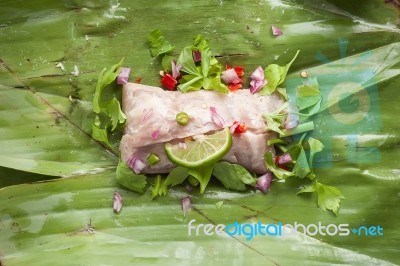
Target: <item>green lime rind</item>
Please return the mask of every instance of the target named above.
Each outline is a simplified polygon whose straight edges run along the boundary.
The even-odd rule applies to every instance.
[[[228,153],[232,145],[232,136],[230,132],[229,128],[225,128],[225,129],[210,135],[206,135],[194,136],[195,140],[186,143],[187,148],[183,149],[178,144],[174,145],[167,143],[164,146],[167,155],[171,162],[177,165],[186,167],[191,168],[213,164],[223,158],[224,155]]]

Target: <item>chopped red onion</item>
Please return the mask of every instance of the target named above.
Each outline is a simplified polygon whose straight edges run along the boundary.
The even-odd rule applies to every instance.
[[[196,63],[201,61],[201,52],[198,50],[192,52],[194,62]]]
[[[239,77],[236,72],[233,68],[229,69],[228,69],[222,72],[221,77],[221,78],[225,83],[226,84],[236,84],[242,82],[242,81]]]
[[[146,163],[137,156],[136,155],[132,155],[127,162],[127,165],[137,174],[138,174],[146,167]]]
[[[218,126],[219,127],[223,128],[225,125],[225,121],[217,112],[216,107],[210,107],[211,114],[211,118],[212,122]]]
[[[172,73],[172,77],[175,79],[180,76],[180,70],[182,69],[182,65],[177,65],[175,60],[172,60],[171,63]]]
[[[189,196],[185,196],[187,197],[182,198],[181,202],[182,206],[182,209],[184,217],[188,214],[191,209],[191,200]]]
[[[250,86],[250,91],[252,94],[256,93],[262,89],[267,83],[267,80],[265,80],[264,75],[264,71],[262,67],[260,65],[252,74],[251,76],[252,80],[250,83],[251,87]]]
[[[297,114],[299,111],[298,107],[294,104],[290,102],[289,101],[288,108],[288,116],[287,116],[285,121],[284,126],[286,129],[292,129],[297,127],[299,123],[299,115]]]
[[[193,191],[193,187],[191,186],[189,185],[191,184],[187,184],[185,187],[188,192],[192,192]]]
[[[127,83],[128,83],[130,73],[131,69],[129,68],[127,68],[121,67],[120,72],[117,78],[117,84],[122,85],[126,84]]]
[[[121,211],[122,207],[122,198],[120,194],[118,193],[120,192],[114,192],[113,206],[113,210],[118,213]]]
[[[230,131],[232,135],[234,133],[236,129],[240,124],[239,122],[235,121],[231,127],[230,126]]]
[[[260,190],[263,193],[267,193],[269,190],[272,179],[273,181],[273,177],[272,173],[267,173],[259,177],[258,178],[256,182],[256,189]]]
[[[272,32],[273,36],[277,37],[278,36],[283,35],[283,32],[277,27],[273,25],[270,27],[272,28]]]
[[[159,136],[160,134],[160,129],[158,129],[154,131],[151,135],[152,140],[156,140]]]
[[[284,165],[292,162],[292,158],[291,158],[290,154],[286,153],[280,156],[277,156],[275,162],[276,160],[276,164],[280,165]]]
[[[144,109],[143,110],[144,115],[143,118],[143,122],[144,122],[152,115],[153,111],[153,110],[152,108],[148,109],[146,108]]]

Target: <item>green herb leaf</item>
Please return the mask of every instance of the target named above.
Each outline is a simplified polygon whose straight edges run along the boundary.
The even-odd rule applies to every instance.
[[[200,184],[200,193],[202,193],[204,192],[206,187],[208,184],[212,174],[213,170],[213,165],[207,165],[205,166],[204,166],[196,168],[192,168],[188,169],[188,174],[192,176],[198,180]]]
[[[183,76],[180,82],[184,82],[177,87],[180,91],[184,92],[195,91],[202,89],[203,79],[201,76],[188,75],[184,75],[186,76]]]
[[[166,179],[163,184],[165,186],[175,186],[179,184],[183,183],[184,180],[189,176],[188,169],[184,167],[179,166],[175,168],[168,174],[168,175]]]
[[[164,186],[163,183],[162,179],[160,175],[159,175],[155,177],[154,184],[153,183],[151,190],[152,197],[153,199],[158,196],[162,196],[167,194],[168,190],[167,186]]]
[[[173,46],[167,41],[162,33],[159,29],[155,29],[149,34],[147,39],[150,46],[150,52],[152,57],[155,57],[163,54],[167,54],[173,51],[174,50],[174,46]]]
[[[273,112],[271,113],[265,113],[262,115],[267,125],[267,130],[273,131],[278,133],[282,135],[284,135],[284,134],[283,130],[282,132],[283,124],[287,116],[287,114],[282,111],[287,108],[288,104],[286,101],[282,106]]]
[[[94,139],[101,142],[106,145],[106,146],[112,150],[113,150],[113,148],[111,144],[109,142],[108,137],[108,133],[106,129],[103,129],[98,126],[99,125],[93,124],[92,125],[92,135],[93,139]]]
[[[122,65],[123,59],[119,62],[108,69],[103,69],[100,74],[97,81],[95,93],[93,101],[93,111],[98,114],[101,114],[102,122],[100,124],[100,117],[96,115],[94,123],[92,126],[92,137],[97,140],[105,144],[109,148],[114,149],[111,145],[108,140],[108,131],[111,130],[112,131],[116,129],[118,125],[123,125],[126,120],[126,116],[121,110],[120,104],[118,100],[114,97],[109,100],[104,96],[106,88],[111,88],[111,83],[115,80],[118,75],[120,71],[120,66]]]
[[[112,126],[111,131],[115,130],[115,129],[118,125],[119,124],[124,124],[126,120],[126,115],[122,112],[121,108],[120,103],[116,98],[113,98],[106,107],[105,112],[109,117],[111,121]]]
[[[168,72],[172,72],[172,66],[171,64],[172,60],[176,60],[173,56],[169,55],[164,55],[161,62],[162,67],[164,71]]]
[[[211,52],[209,48],[201,50],[201,68],[203,77],[207,77],[209,72],[211,57]]]
[[[138,175],[133,172],[129,167],[127,164],[120,160],[116,171],[116,179],[118,183],[120,185],[129,189],[136,192],[143,193],[145,188],[147,184],[146,177],[145,175]]]
[[[119,74],[121,65],[122,65],[124,59],[120,59],[122,60],[108,69],[103,69],[99,75],[97,82],[94,96],[93,101],[93,111],[96,113],[100,113],[101,109],[101,108],[107,101],[102,100],[102,98],[103,90],[115,80]]]
[[[193,58],[192,51],[191,47],[185,47],[180,54],[177,63],[178,64],[182,65],[182,70],[180,71],[183,71],[187,73],[196,76],[200,76],[201,78],[201,74],[198,71],[194,62]]]
[[[243,167],[237,164],[233,164],[226,162],[220,162],[215,164],[213,174],[227,189],[231,189],[235,190],[242,191],[246,189],[246,185],[250,185],[255,184],[256,181],[250,173]]]
[[[306,177],[311,171],[310,166],[309,166],[306,154],[303,148],[301,147],[299,156],[297,157],[295,165],[293,169],[293,172],[297,177],[302,178]]]
[[[316,78],[312,78],[307,81],[307,84],[305,84],[298,86],[296,91],[297,93],[296,104],[299,108],[300,112],[302,110],[306,110],[307,112],[307,116],[311,116],[319,111],[322,100],[322,98],[321,94],[319,90],[319,86],[318,82]]]
[[[199,34],[195,36],[193,40],[193,44],[191,48],[193,50],[191,51],[197,50],[201,51],[202,50],[208,49],[210,47],[209,40],[203,37],[203,36]]]
[[[228,93],[229,91],[228,87],[220,81],[222,80],[220,76],[222,75],[218,74],[216,76],[208,78],[204,78],[203,81],[203,85],[202,87],[206,90],[212,90],[223,93]]]
[[[265,78],[268,82],[266,86],[259,91],[260,95],[268,95],[273,93],[276,89],[285,79],[289,69],[291,65],[297,57],[300,51],[298,50],[295,55],[293,59],[285,66],[280,66],[276,64],[271,64],[266,67],[264,71],[264,74]]]
[[[315,154],[322,151],[324,147],[324,145],[319,140],[310,137],[308,140],[310,151],[309,160],[309,164],[311,168],[313,164],[314,156]]]
[[[338,210],[340,206],[341,199],[345,199],[345,198],[342,193],[338,188],[331,186],[327,186],[320,183],[315,180],[311,185],[307,186],[300,190],[297,194],[306,193],[317,192],[318,202],[318,206],[323,210],[330,210],[336,215],[338,214]]]
[[[289,177],[294,175],[292,172],[282,169],[276,166],[274,162],[272,153],[268,152],[266,152],[264,156],[265,161],[267,169],[271,171],[278,179],[285,179]]]

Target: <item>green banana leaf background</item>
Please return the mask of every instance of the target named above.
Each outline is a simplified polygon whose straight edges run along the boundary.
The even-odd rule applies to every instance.
[[[199,1],[113,0],[51,0],[17,1],[1,0],[0,8],[0,265],[287,265],[387,265],[400,264],[400,232],[397,225],[400,220],[400,141],[398,115],[400,111],[400,41],[399,14],[395,6],[380,0],[351,1],[293,0],[203,0]],[[119,157],[91,138],[91,125],[94,119],[91,103],[98,73],[125,57],[124,65],[132,67],[131,79],[142,77],[142,84],[159,86],[160,63],[151,57],[146,42],[147,34],[158,27],[178,50],[191,43],[194,34],[202,34],[210,40],[214,54],[224,64],[243,65],[248,76],[255,68],[272,63],[287,64],[298,49],[302,51],[292,66],[286,85],[289,92],[300,80],[299,71],[306,69],[310,76],[318,78],[322,91],[327,92],[323,112],[317,117],[315,135],[325,140],[328,151],[319,156],[316,174],[322,183],[338,187],[345,196],[338,215],[318,209],[316,195],[295,196],[303,181],[274,182],[266,195],[250,190],[243,192],[228,191],[215,180],[204,193],[191,192],[193,210],[184,218],[179,200],[189,193],[182,187],[170,188],[169,195],[152,200],[149,189],[144,195],[129,191],[117,185],[114,176]],[[188,222],[196,218],[196,224],[205,223],[219,224],[260,222],[264,223],[349,224],[350,228],[377,226],[383,227],[383,235],[316,236],[312,237],[301,234],[285,238],[256,236],[248,242],[244,237],[188,235]],[[342,125],[335,118],[344,112],[346,117],[362,112],[371,112],[372,119],[360,124]],[[349,88],[348,96],[341,105],[329,101],[329,90],[342,87]],[[113,191],[119,191],[123,198],[123,209],[118,215],[112,211]],[[280,27],[285,34],[275,39],[271,33],[271,24]],[[78,77],[72,74],[75,64],[79,70]],[[65,70],[55,66],[61,62],[65,65]],[[214,203],[225,202],[219,210]],[[346,104],[356,108],[344,111]]]

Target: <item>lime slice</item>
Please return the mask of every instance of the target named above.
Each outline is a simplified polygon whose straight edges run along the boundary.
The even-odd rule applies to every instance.
[[[200,135],[194,136],[192,140],[179,144],[174,144],[167,143],[164,147],[168,157],[171,161],[177,165],[192,168],[211,164],[216,162],[222,158],[230,149],[232,145],[232,137],[229,128],[225,128],[225,129],[209,135]]]

